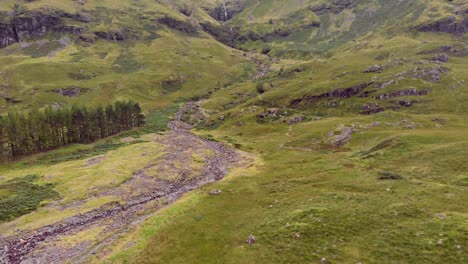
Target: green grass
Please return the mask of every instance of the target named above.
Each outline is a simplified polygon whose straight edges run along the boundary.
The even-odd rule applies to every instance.
[[[314,263],[326,258],[329,263],[437,263],[444,260],[454,263],[462,263],[467,254],[457,247],[466,248],[466,209],[463,202],[467,198],[465,186],[458,182],[460,176],[467,173],[464,129],[446,129],[439,131],[428,129],[410,131],[398,130],[385,131],[385,135],[398,133],[403,135],[397,140],[403,142],[391,148],[379,148],[383,153],[378,157],[367,159],[353,158],[355,150],[372,148],[373,143],[382,139],[382,128],[373,128],[353,138],[350,146],[339,152],[323,152],[281,149],[277,147],[287,142],[313,133],[326,134],[328,130],[346,119],[332,119],[296,125],[287,137],[288,126],[279,124],[268,124],[242,127],[232,131],[230,126],[210,132],[215,138],[230,137],[252,149],[263,158],[263,164],[258,163],[256,171],[236,172],[225,180],[188,195],[180,202],[148,220],[144,225],[131,235],[138,242],[134,248],[122,251],[121,247],[111,260],[116,263],[188,263]],[[421,146],[441,147],[449,143],[451,152],[423,152],[430,156],[420,157]],[[401,180],[379,180],[380,173],[390,169],[392,176],[397,173],[404,176]],[[258,239],[255,244],[249,245],[244,242],[251,233]],[[218,196],[207,195],[210,189],[220,189],[224,192]],[[446,214],[446,220],[440,219],[436,214]]]
[[[158,212],[92,257],[92,263],[319,263],[323,257],[329,263],[465,263],[468,231],[467,220],[468,152],[467,57],[450,55],[450,61],[442,66],[429,61],[432,56],[419,53],[450,44],[464,47],[467,37],[435,33],[415,33],[411,27],[447,16],[451,9],[446,1],[416,1],[412,4],[395,1],[364,1],[357,9],[316,17],[307,6],[329,1],[246,1],[246,10],[227,24],[241,26],[241,31],[270,32],[276,28],[294,31],[286,38],[274,39],[267,44],[280,59],[256,56],[271,65],[271,73],[260,80],[250,80],[255,70],[249,54],[225,47],[206,35],[187,37],[177,32],[150,26],[152,19],[168,14],[182,20],[176,9],[189,1],[174,1],[174,9],[153,1],[139,1],[131,11],[129,1],[88,1],[88,10],[102,5],[103,19],[91,25],[93,29],[108,30],[124,25],[141,33],[146,39],[116,43],[100,40],[88,48],[75,42],[53,57],[44,56],[47,50],[38,53],[12,46],[0,51],[5,95],[23,100],[20,104],[2,103],[3,109],[51,104],[65,105],[75,103],[98,104],[109,100],[130,98],[142,103],[147,113],[146,127],[95,145],[69,147],[0,168],[0,186],[13,184],[10,180],[30,174],[46,175],[32,183],[40,187],[50,183],[62,196],[61,205],[87,200],[82,207],[62,211],[39,208],[10,222],[22,229],[39,227],[119,199],[115,197],[92,198],[94,188],[112,188],[126,181],[134,173],[164,153],[164,149],[152,140],[165,130],[171,115],[177,111],[180,103],[195,98],[203,98],[203,108],[210,116],[208,122],[200,124],[194,132],[209,140],[224,142],[255,155],[256,160],[250,167],[233,169],[225,179],[184,195],[182,199]],[[394,80],[405,70],[408,76],[383,89],[371,86],[364,91],[377,90],[372,96],[408,88],[433,89],[425,96],[378,100],[371,97],[360,97],[325,99],[291,109],[290,100],[348,87],[373,80],[378,83]],[[330,147],[328,133],[355,124],[359,130],[343,148]],[[415,78],[412,73],[416,67],[441,67],[449,69],[440,82]],[[64,98],[46,91],[71,85],[89,88],[87,93],[77,98]],[[220,2],[210,0],[193,3],[197,10],[191,18],[215,23],[200,7],[213,7]],[[361,105],[378,102],[386,111],[372,116],[360,115]],[[43,0],[28,3],[29,8],[54,4],[65,10],[76,8],[68,2],[58,3]],[[76,243],[93,238],[92,229],[64,239],[64,243]],[[257,116],[270,108],[278,108],[281,115],[260,123]],[[411,108],[391,109],[399,99],[418,100]],[[284,121],[295,115],[304,115],[304,122],[289,127]],[[247,41],[242,47],[248,50],[261,50],[265,43]],[[383,73],[361,73],[373,64],[385,65]],[[301,29],[302,25],[320,19],[323,29]],[[0,188],[0,200],[14,197],[11,188]],[[97,156],[106,156],[99,164],[87,167],[87,161]],[[251,245],[244,242],[250,234],[256,236],[257,242]],[[259,94],[255,89],[259,82],[264,83],[265,93]],[[12,234],[7,225],[0,225],[2,233]],[[203,162],[194,155],[194,169]],[[214,189],[223,191],[219,196],[208,195]],[[145,20],[139,20],[142,10],[148,11]],[[136,141],[124,142],[125,137],[133,137]],[[149,38],[153,30],[158,38]],[[410,123],[419,124],[413,128],[407,128]],[[151,13],[157,7],[161,14]],[[120,14],[113,20],[111,14]]]

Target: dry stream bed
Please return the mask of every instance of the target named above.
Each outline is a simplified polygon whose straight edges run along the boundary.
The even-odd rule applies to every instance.
[[[0,238],[0,264],[21,263],[83,263],[92,255],[101,250],[114,241],[122,234],[129,231],[133,225],[137,225],[163,207],[173,202],[185,193],[221,179],[227,175],[229,168],[243,166],[250,162],[246,156],[239,151],[221,143],[205,140],[191,133],[192,126],[180,120],[187,108],[183,106],[168,125],[172,129],[163,136],[154,138],[157,143],[163,145],[165,149],[165,154],[157,158],[151,163],[134,173],[130,179],[113,189],[104,190],[93,197],[96,198],[110,196],[119,197],[122,201],[108,203],[96,209],[69,217],[49,225],[34,229],[21,230],[10,236]],[[93,239],[78,239],[68,243],[63,242],[84,233],[94,233]],[[199,161],[199,167],[195,169],[189,165],[193,160],[195,155]]]

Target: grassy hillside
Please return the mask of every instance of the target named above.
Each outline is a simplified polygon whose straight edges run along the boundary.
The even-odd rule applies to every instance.
[[[63,234],[44,244],[56,248],[88,245],[92,248],[73,260],[100,263],[464,263],[468,260],[467,192],[468,176],[468,87],[468,38],[463,28],[468,8],[464,1],[400,1],[236,0],[226,1],[227,18],[221,1],[210,0],[196,1],[62,1],[38,0],[22,4],[19,16],[30,16],[34,9],[46,13],[88,14],[89,22],[83,22],[61,15],[66,26],[86,27],[87,31],[80,35],[48,31],[0,49],[1,111],[50,105],[59,106],[77,103],[93,105],[118,99],[132,99],[141,103],[148,114],[148,127],[90,145],[77,145],[0,166],[0,201],[17,198],[21,188],[39,188],[35,204],[24,204],[20,213],[0,225],[2,235],[9,236],[20,230],[33,229],[56,223],[68,217],[127,202],[120,193],[135,176],[146,170],[150,177],[171,181],[192,177],[185,169],[197,174],[214,154],[188,141],[183,145],[164,128],[183,101],[202,99],[181,118],[194,126],[193,133],[212,142],[222,142],[243,152],[247,159],[223,179],[187,193],[174,203],[159,201],[161,210],[141,212],[140,220],[120,230],[104,243],[99,239],[110,232],[102,226]],[[186,162],[176,160],[169,164],[161,161],[180,150]],[[13,10],[14,1],[1,1],[1,11]],[[254,243],[245,243],[251,234],[256,237]],[[26,175],[37,175],[30,181],[24,181]]]
[[[41,16],[63,12],[70,14],[82,14],[88,22],[81,22],[66,17],[61,19],[66,26],[87,29],[81,36],[47,31],[41,34],[25,34],[24,40],[6,47],[0,51],[1,69],[1,93],[5,100],[0,101],[2,112],[12,107],[35,107],[47,104],[100,103],[117,99],[133,99],[142,102],[147,110],[159,106],[166,106],[179,99],[200,96],[219,86],[248,77],[252,71],[251,62],[240,53],[217,42],[201,31],[186,33],[176,30],[158,22],[158,19],[169,16],[186,26],[192,26],[176,7],[151,1],[139,1],[137,5],[122,1],[87,1],[81,5],[74,1],[32,1],[22,5],[17,16],[28,17],[35,12],[40,12]],[[58,91],[78,91],[64,96]],[[105,37],[96,37],[93,32],[101,32]],[[208,15],[199,15],[201,20]]]

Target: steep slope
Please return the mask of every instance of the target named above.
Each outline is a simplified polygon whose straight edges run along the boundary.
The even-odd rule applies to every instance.
[[[13,106],[42,106],[46,104],[101,103],[118,98],[131,98],[153,106],[163,104],[167,105],[180,97],[192,97],[204,95],[208,91],[217,87],[250,75],[252,71],[249,60],[240,53],[215,41],[198,28],[196,20],[212,19],[202,11],[189,17],[180,12],[178,7],[152,1],[140,1],[136,4],[125,1],[59,1],[33,1],[24,3],[2,13],[3,20],[0,24],[1,62],[1,79],[2,109],[6,110]]]
[[[215,12],[214,17],[223,22],[225,16],[222,11],[227,10],[229,30],[236,29],[235,42],[238,46],[247,49],[254,49],[277,56],[310,56],[314,54],[320,54],[360,37],[377,33],[390,37],[413,30],[426,32],[430,31],[451,33],[461,35],[468,30],[466,15],[466,5],[461,1],[386,1],[372,0],[360,1],[346,0],[324,1],[314,0],[278,1],[274,0],[258,1],[244,1],[235,0],[226,2],[228,7]]]

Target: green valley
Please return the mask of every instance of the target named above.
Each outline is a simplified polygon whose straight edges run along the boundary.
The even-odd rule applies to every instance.
[[[404,263],[465,263],[468,259],[468,79],[468,2],[461,0],[261,0],[120,0],[0,0],[0,121],[13,127],[11,113],[44,113],[81,108],[91,109],[120,102],[135,102],[135,124],[89,140],[75,140],[0,163],[0,263]],[[45,117],[41,118],[44,137],[54,141],[53,130],[73,131],[72,125],[57,125]],[[0,132],[1,149],[9,149],[10,143]],[[101,115],[107,126],[122,121]],[[23,137],[18,144],[42,140]],[[37,135],[31,126],[25,135]]]

